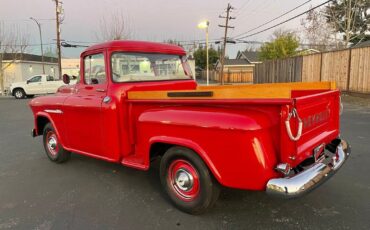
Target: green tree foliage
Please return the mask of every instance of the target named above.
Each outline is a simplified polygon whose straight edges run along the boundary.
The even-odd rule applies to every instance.
[[[274,38],[269,42],[264,43],[260,48],[260,54],[259,59],[262,60],[284,58],[293,56],[298,52],[296,51],[299,46],[299,40],[295,34],[290,32],[283,32],[279,31],[274,33]]]
[[[195,65],[200,68],[202,69],[206,69],[206,49],[202,47],[199,47],[194,53]],[[217,61],[219,59],[220,53],[213,48],[211,48],[213,47],[209,48],[209,68],[211,69],[212,67]]]
[[[343,33],[343,40],[346,46],[351,44],[355,45],[356,44],[370,39],[370,0],[336,0],[329,4],[325,9],[327,20],[330,23],[334,25],[336,32]]]

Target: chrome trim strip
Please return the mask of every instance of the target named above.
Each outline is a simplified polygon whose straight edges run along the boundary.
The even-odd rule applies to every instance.
[[[291,177],[285,178],[275,178],[269,180],[266,186],[266,192],[271,195],[276,195],[282,197],[295,197],[300,196],[314,189],[327,180],[339,170],[344,163],[348,158],[350,154],[350,147],[346,141],[342,140],[340,144],[337,147],[336,152],[329,163],[318,162],[314,163],[311,167],[298,174]]]
[[[63,112],[61,110],[57,109],[55,110],[45,109],[44,111],[48,113],[62,114]]]

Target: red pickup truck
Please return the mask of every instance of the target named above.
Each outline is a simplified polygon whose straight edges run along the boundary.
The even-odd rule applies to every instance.
[[[153,159],[160,159],[160,178],[164,189],[176,207],[188,213],[197,214],[203,212],[217,201],[221,186],[249,190],[258,190],[283,197],[296,197],[310,191],[326,180],[342,166],[350,154],[350,148],[346,141],[339,139],[340,93],[333,82],[261,84],[253,85],[197,86],[187,62],[185,50],[175,45],[134,41],[112,41],[88,47],[81,55],[80,78],[76,85],[62,86],[55,95],[35,98],[29,103],[34,115],[33,136],[43,135],[43,143],[47,155],[52,161],[60,163],[69,159],[72,152],[120,164],[142,170],[148,170]],[[64,80],[67,84],[70,78],[64,74]]]

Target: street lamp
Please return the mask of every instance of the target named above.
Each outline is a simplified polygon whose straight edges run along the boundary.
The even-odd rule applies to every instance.
[[[34,18],[32,17],[29,18],[34,21],[37,25],[39,30],[40,41],[41,45],[41,50],[42,62],[43,74],[45,74],[44,60],[43,49],[42,35],[41,31],[41,27],[40,23]]]
[[[202,29],[206,29],[206,66],[207,70],[206,68],[207,80],[207,87],[209,84],[209,58],[208,47],[209,49],[208,44],[208,36],[209,38],[208,34],[209,22],[208,20],[204,21],[203,21],[198,24],[198,28]]]

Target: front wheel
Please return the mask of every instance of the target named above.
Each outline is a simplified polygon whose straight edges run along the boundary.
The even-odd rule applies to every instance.
[[[18,89],[20,88],[14,90],[14,94],[13,94],[16,99],[21,99],[25,98],[26,95],[23,89]]]
[[[161,160],[160,169],[160,177],[162,185],[164,189],[176,207],[185,212],[192,214],[199,214],[204,212],[214,204],[219,196],[220,190],[219,184],[213,177],[202,159],[192,150],[182,147],[172,147],[166,152]]]
[[[43,142],[46,154],[50,160],[57,163],[61,163],[66,161],[70,159],[70,152],[66,151],[61,145],[57,136],[54,128],[51,123],[49,123],[45,125],[43,132]]]

